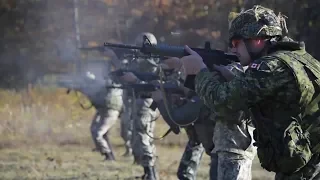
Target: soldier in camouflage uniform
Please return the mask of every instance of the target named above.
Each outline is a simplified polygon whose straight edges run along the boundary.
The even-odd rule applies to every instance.
[[[238,56],[242,65],[249,65],[244,76],[236,77],[227,83],[218,81],[221,75],[228,78],[234,75],[223,66],[215,66],[215,71],[219,71],[222,75],[216,72],[209,72],[201,57],[197,53],[186,47],[186,49],[191,55],[180,59],[183,63],[186,74],[196,74],[195,85],[195,91],[207,106],[222,114],[231,113],[247,107],[252,114],[252,119],[256,129],[254,135],[258,149],[258,156],[262,167],[269,171],[276,172],[276,180],[309,180],[320,179],[320,159],[319,120],[320,66],[320,62],[305,51],[304,43],[292,41],[288,38],[284,38],[286,29],[284,18],[281,14],[277,15],[270,9],[257,5],[239,14],[230,22],[229,38],[232,49]],[[222,119],[226,123],[233,124],[238,123],[227,119]]]
[[[154,92],[152,97],[157,103],[160,112],[163,118],[170,126],[175,134],[179,133],[179,128],[178,124],[192,124],[185,127],[189,140],[181,160],[177,175],[179,179],[191,180],[196,179],[197,166],[198,167],[204,151],[211,157],[210,176],[210,180],[231,179],[240,179],[242,180],[251,179],[251,171],[252,161],[256,153],[256,149],[253,145],[252,135],[253,129],[252,127],[248,125],[248,116],[245,116],[245,112],[235,113],[228,116],[222,116],[216,112],[212,113],[211,112],[196,95],[193,91],[189,91],[187,97],[189,98],[182,100],[186,102],[178,102],[179,107],[175,108],[172,107],[172,103],[167,105],[172,109],[170,113],[175,123],[172,122],[164,106],[165,106],[160,92]],[[243,75],[244,71],[241,65],[236,63],[228,66],[229,69],[237,76]],[[226,125],[221,122],[220,118],[231,118],[235,120],[242,120],[236,125]]]
[[[97,111],[92,121],[90,129],[93,140],[95,142],[96,148],[96,149],[100,151],[101,154],[105,156],[105,160],[115,160],[112,149],[110,143],[108,139],[108,132],[118,119],[122,110],[123,102],[122,95],[123,97],[123,91],[120,89],[108,89],[110,90],[106,90],[105,94],[101,94],[100,98],[105,99],[105,104],[107,105],[99,107],[95,106]]]
[[[121,135],[125,142],[126,151],[124,155],[127,156],[131,155],[132,151],[131,144],[131,132],[132,132],[130,112],[130,103],[126,101],[129,99],[123,96],[126,96],[125,92],[121,89],[111,88],[102,88],[99,92],[95,94],[96,99],[104,102],[103,105],[95,106],[97,111],[92,122],[91,127],[91,132],[94,143],[95,141],[96,148],[103,155],[104,155],[106,160],[115,160],[112,149],[111,150],[111,145],[108,139],[108,133],[111,128],[116,122],[121,115]],[[107,50],[104,53],[109,56],[112,55],[110,60],[113,66],[120,67],[119,61],[115,55],[111,51]],[[105,84],[110,85],[117,86],[118,84],[112,80],[107,75],[109,71],[105,71]],[[109,64],[109,68],[112,66]]]
[[[180,162],[177,173],[177,176],[179,180],[195,180],[197,175],[198,168],[200,164],[203,154],[205,150],[203,146],[200,142],[193,138],[197,138],[191,134],[195,132],[191,132],[189,131],[194,131],[194,127],[189,126],[185,128],[186,131],[189,139],[186,146],[182,156]]]
[[[150,97],[143,97],[143,94],[138,93],[140,97],[136,97],[136,105],[133,112],[135,114],[133,120],[133,131],[132,138],[133,154],[135,157],[136,163],[144,167],[144,174],[142,178],[149,180],[153,180],[157,179],[155,167],[156,155],[156,148],[154,143],[153,134],[155,126],[155,120],[160,116],[159,111],[150,109],[150,107],[153,101]],[[139,72],[151,72],[155,73],[157,70],[156,59],[149,58],[151,59],[140,58],[136,58],[129,66],[129,70],[135,70]],[[154,35],[150,33],[141,33],[136,39],[136,46],[142,46],[143,40],[143,36],[146,35],[149,40],[151,44],[157,44],[157,41]],[[143,83],[132,73],[125,73],[124,76],[118,77],[123,81],[129,83]]]

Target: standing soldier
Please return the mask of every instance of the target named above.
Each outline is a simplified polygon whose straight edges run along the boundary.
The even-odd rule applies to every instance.
[[[132,144],[133,148],[133,155],[135,156],[136,162],[144,168],[144,174],[142,178],[148,180],[156,180],[157,178],[155,166],[156,156],[156,148],[154,143],[153,134],[155,126],[155,121],[160,115],[157,110],[152,110],[150,107],[153,101],[152,98],[146,97],[148,98],[143,97],[144,95],[139,93],[138,97],[133,97],[136,98],[135,110],[133,111],[134,115],[133,124]],[[130,70],[135,70],[141,72],[151,72],[155,73],[158,69],[157,68],[157,59],[151,58],[141,58],[137,57],[130,65]],[[146,36],[151,44],[156,45],[157,41],[154,35],[150,33],[142,33],[138,35],[134,43],[138,46],[142,46],[143,41],[143,37]],[[139,79],[132,73],[129,72],[120,77],[121,80],[128,83],[141,83]]]
[[[92,122],[91,127],[91,132],[93,140],[95,143],[97,150],[99,150],[102,155],[104,155],[106,160],[115,160],[111,145],[108,139],[108,133],[110,129],[116,122],[121,114],[121,135],[125,142],[126,149],[125,156],[129,156],[132,152],[131,143],[131,135],[132,127],[130,126],[131,122],[130,112],[130,108],[124,110],[125,105],[131,106],[130,105],[123,96],[126,95],[122,89],[114,88],[110,88],[106,89],[105,86],[98,95],[97,93],[96,95],[98,99],[103,99],[105,103],[101,106],[96,106],[97,111]],[[104,55],[111,56],[111,60],[112,65],[116,67],[120,67],[121,63],[113,52],[107,49],[106,48]],[[111,64],[109,64],[109,70],[104,71],[105,84],[111,86],[117,86],[118,84],[112,80],[107,74],[111,71]]]
[[[215,72],[209,72],[201,57],[195,52],[186,46],[186,50],[191,55],[181,58],[186,74],[196,74],[195,85],[195,91],[207,106],[223,114],[240,110],[244,108],[250,109],[256,129],[254,135],[258,149],[258,156],[262,167],[269,171],[276,172],[276,180],[314,180],[320,178],[320,146],[319,131],[320,123],[319,119],[320,69],[320,62],[306,52],[304,43],[292,41],[284,36],[283,30],[287,33],[284,16],[275,14],[273,10],[257,5],[252,8],[240,13],[230,24],[229,35],[230,44],[233,52],[237,54],[242,65],[249,66],[244,76],[236,77],[228,82],[222,82],[218,80],[221,76],[232,77],[233,75],[228,69],[222,66],[215,66]],[[237,122],[224,119],[225,123],[235,124]]]

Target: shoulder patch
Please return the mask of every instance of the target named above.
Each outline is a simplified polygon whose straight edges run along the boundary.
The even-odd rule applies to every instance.
[[[271,71],[271,69],[267,62],[264,62],[264,61],[260,63],[258,68],[256,69],[259,71]]]
[[[260,71],[269,72],[276,68],[278,65],[278,61],[279,61],[276,57],[270,56],[265,56],[263,57],[258,59],[253,62],[249,67],[251,69]]]
[[[252,63],[250,66],[250,68],[254,69],[258,69],[260,67],[261,63],[261,61],[258,65],[258,63]]]
[[[271,71],[271,69],[268,64],[267,62],[262,61],[258,63],[252,63],[249,67],[249,69],[257,71],[262,71],[266,72]]]

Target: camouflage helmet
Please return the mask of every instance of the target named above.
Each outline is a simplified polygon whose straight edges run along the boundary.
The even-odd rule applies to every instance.
[[[264,7],[262,6],[256,5],[252,8],[247,10],[240,13],[235,13],[231,12],[229,15],[229,39],[236,37],[246,38],[265,37],[282,36],[283,28],[287,31],[285,24],[284,16],[280,14],[277,17],[273,10]]]
[[[146,36],[152,45],[156,45],[157,44],[157,40],[155,36],[151,33],[147,32],[142,32],[144,33],[141,33],[137,36],[135,40],[135,44],[138,46],[142,46],[143,44],[143,36]]]

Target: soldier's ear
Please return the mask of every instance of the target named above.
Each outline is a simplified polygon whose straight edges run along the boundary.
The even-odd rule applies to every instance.
[[[255,38],[257,39],[252,39],[250,40],[250,44],[253,48],[252,50],[255,52],[259,52],[265,47],[266,41],[265,39],[261,38]]]
[[[254,46],[258,48],[262,47],[262,45],[263,47],[265,43],[264,39],[257,38],[259,39],[254,39],[251,41]]]

